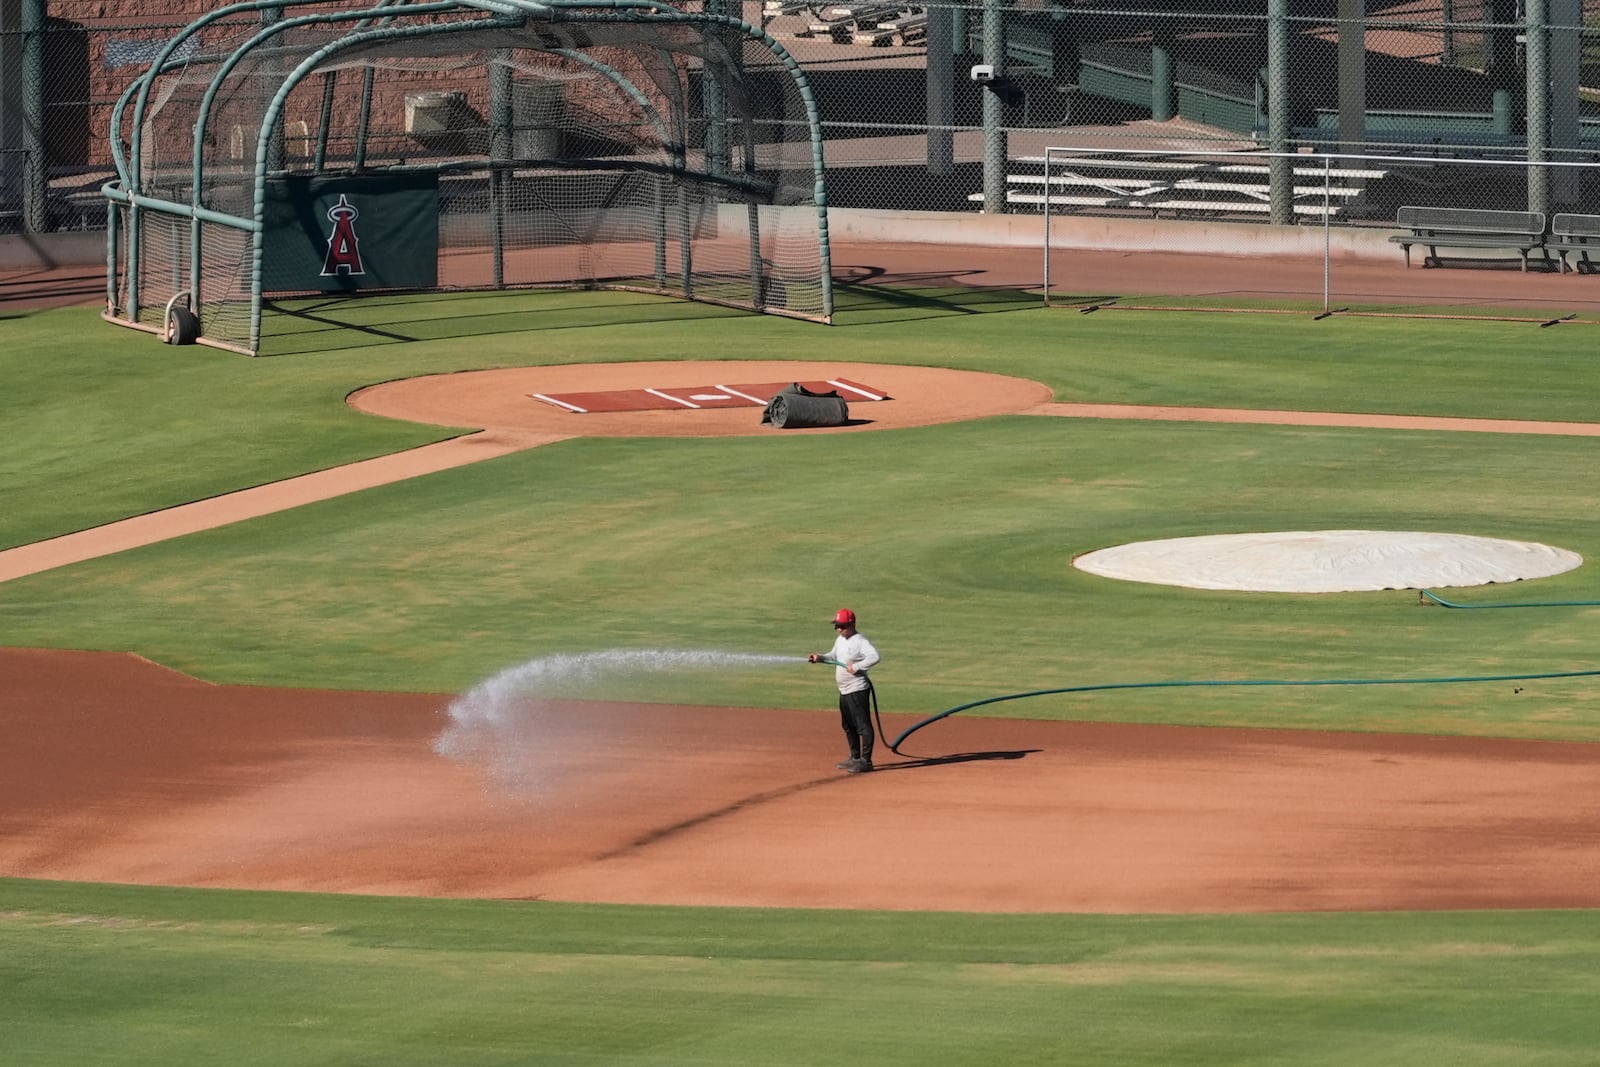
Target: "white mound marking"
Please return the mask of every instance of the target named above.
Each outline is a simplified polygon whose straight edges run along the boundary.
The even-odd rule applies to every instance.
[[[1338,530],[1213,535],[1132,543],[1090,552],[1074,560],[1074,565],[1087,572],[1114,579],[1206,589],[1281,592],[1330,592],[1473,586],[1545,577],[1572,570],[1584,562],[1579,554],[1542,544],[1445,533]]]

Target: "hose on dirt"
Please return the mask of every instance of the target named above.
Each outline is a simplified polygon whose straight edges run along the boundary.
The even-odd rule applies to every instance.
[[[1051,695],[1115,690],[1190,687],[1247,687],[1280,686],[1291,687],[1477,683],[1571,678],[1600,676],[1600,670],[1494,675],[1383,679],[1359,679],[1265,680],[1251,679],[1229,680],[1188,680],[1098,684],[1036,690],[991,697],[963,704],[924,718],[906,729],[886,747],[900,756],[899,746],[913,734],[929,725],[963,711],[1000,702]]]

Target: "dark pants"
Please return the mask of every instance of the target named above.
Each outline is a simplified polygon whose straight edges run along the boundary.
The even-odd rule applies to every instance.
[[[872,691],[870,685],[862,690],[840,694],[839,703],[842,724],[848,743],[851,757],[871,761],[875,737],[871,717],[870,703]]]

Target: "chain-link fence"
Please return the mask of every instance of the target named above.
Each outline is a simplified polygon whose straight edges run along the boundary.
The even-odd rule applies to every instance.
[[[1425,303],[1424,288],[1438,298],[1442,290],[1422,283],[1398,283],[1390,272],[1375,293],[1373,268],[1456,266],[1568,275],[1600,272],[1600,214],[1574,209],[1579,204],[1594,205],[1600,192],[1600,162],[1550,162],[1438,155],[1115,149],[1066,146],[1048,147],[1041,156],[1015,159],[1007,191],[1009,207],[1037,213],[1041,270],[1038,281],[1046,305],[1080,306],[1103,299],[1086,296],[1083,253],[1112,250],[1122,253],[1189,251],[1258,262],[1275,256],[1321,261],[1321,303],[1308,303],[1309,289],[1280,288],[1269,302],[1285,309],[1332,311],[1337,304]],[[1280,167],[1288,176],[1281,189],[1297,226],[1235,225],[1271,213]],[[1525,209],[1531,187],[1575,191],[1570,207],[1550,211]],[[1521,292],[1531,298],[1537,290],[1554,305],[1572,297],[1573,290],[1541,285]]]
[[[809,4],[786,0],[702,0],[765,30],[796,58],[811,83],[824,125],[829,204],[844,208],[995,213],[1038,209],[1016,197],[1029,164],[1051,145],[1147,150],[1307,152],[1578,162],[1600,159],[1600,0],[1137,0],[973,0],[952,4]],[[205,9],[195,0],[0,0],[0,233],[101,228],[106,216],[99,186],[113,175],[110,123],[118,96],[171,36]],[[1548,188],[1496,177],[1485,167],[1480,184],[1448,194],[1484,208],[1600,211],[1592,187],[1558,181]],[[1307,223],[1280,192],[1266,211],[1238,211],[1238,222]],[[1351,210],[1335,221],[1393,224],[1394,220]],[[285,140],[313,134],[285,129]]]

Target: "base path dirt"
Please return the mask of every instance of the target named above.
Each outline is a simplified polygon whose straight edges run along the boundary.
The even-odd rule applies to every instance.
[[[434,753],[448,696],[211,686],[128,655],[0,648],[7,740],[0,748],[0,875],[145,884],[640,903],[1033,912],[1208,912],[1600,906],[1600,745],[1429,737],[950,718],[920,732],[869,776],[833,771],[841,746],[836,716],[823,712],[579,703],[549,708],[540,730],[500,757],[509,778]],[[912,721],[888,717],[891,734]]]
[[[561,439],[554,435],[482,432],[153,512],[0,552],[0,582],[331,498],[398,481],[484,460]]]

